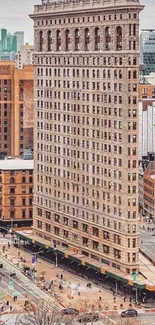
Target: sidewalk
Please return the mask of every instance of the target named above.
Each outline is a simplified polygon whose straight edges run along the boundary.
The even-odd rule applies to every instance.
[[[38,286],[42,287],[49,281],[53,281],[53,284],[50,289],[47,290],[50,295],[54,295],[57,301],[58,301],[65,307],[71,306],[75,307],[81,311],[86,309],[105,310],[114,310],[114,308],[120,309],[120,304],[123,304],[123,309],[129,309],[129,301],[124,302],[123,298],[118,297],[114,297],[112,293],[104,289],[92,284],[91,288],[86,287],[89,282],[60,268],[48,263],[44,261],[37,257],[37,261],[36,268],[37,268],[36,283]],[[26,260],[25,264],[32,268],[32,255],[24,251],[18,249],[11,246],[10,249],[5,245],[7,257],[12,263],[17,263],[19,260],[19,256]],[[40,276],[44,276],[45,280],[44,282],[40,280]],[[0,250],[1,252],[4,245],[0,243]],[[21,268],[23,263],[20,263]]]

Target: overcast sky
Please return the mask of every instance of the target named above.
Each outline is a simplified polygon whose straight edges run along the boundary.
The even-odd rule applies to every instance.
[[[28,14],[33,12],[33,5],[36,4],[40,4],[42,0],[0,0],[0,28],[7,28],[9,32],[13,32],[17,30],[24,30],[25,34],[25,42],[33,43],[33,23],[29,17],[28,18]],[[155,29],[155,0],[141,0],[141,3],[145,5],[145,9],[144,10],[142,14],[141,12],[141,28],[150,28]]]

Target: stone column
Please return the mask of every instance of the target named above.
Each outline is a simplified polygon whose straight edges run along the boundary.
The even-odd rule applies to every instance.
[[[56,51],[56,29],[53,29],[52,32],[52,51]]]
[[[110,27],[111,29],[111,50],[115,51],[116,49],[116,26],[112,26]]]
[[[79,32],[80,36],[80,51],[85,51],[85,28],[81,27],[80,30],[80,34]]]
[[[65,29],[61,29],[61,51],[66,51],[65,40],[66,42],[65,37]]]
[[[122,28],[122,50],[126,50],[129,49],[129,25],[125,25],[121,26]]]
[[[40,31],[39,30],[35,30],[34,35],[34,51],[39,51],[40,43]]]
[[[90,51],[94,51],[95,49],[95,36],[94,27],[90,27]]]
[[[47,52],[48,50],[48,29],[46,29],[45,31],[44,29],[43,36],[43,41],[44,39],[43,47],[43,51]]]
[[[70,51],[75,51],[75,29],[71,28],[73,29],[70,29]]]
[[[105,50],[105,31],[103,26],[100,26],[100,49],[101,51]]]

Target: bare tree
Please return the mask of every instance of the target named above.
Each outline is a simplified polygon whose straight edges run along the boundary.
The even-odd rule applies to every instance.
[[[73,320],[72,316],[68,315],[63,315],[62,316],[61,311],[58,310],[56,306],[55,307],[55,308],[48,310],[44,303],[43,299],[40,303],[39,301],[39,305],[38,307],[38,302],[32,303],[34,302],[29,303],[25,311],[25,313],[17,316],[16,323],[15,325],[57,325],[63,322],[64,323],[65,322],[72,321]]]
[[[81,301],[79,299],[79,305],[81,312],[79,316],[71,315],[63,315],[60,310],[57,309],[57,305],[56,307],[49,310],[47,308],[47,304],[46,306],[43,299],[38,305],[38,300],[34,303],[32,302],[28,304],[28,308],[26,308],[25,313],[18,316],[17,317],[15,325],[57,325],[69,323],[71,325],[76,323],[77,325],[78,320],[82,319],[81,324],[87,325],[89,322],[89,325],[95,325],[95,315],[99,315],[99,320],[104,324],[109,325],[113,325],[114,323],[118,325],[142,325],[141,321],[137,318],[129,318],[125,319],[111,316],[107,314],[106,316],[102,316],[96,312],[98,304],[95,300],[93,305],[89,305],[89,303],[87,300]]]
[[[142,324],[141,320],[140,320],[136,318],[129,318],[127,319],[121,319],[120,322],[119,320],[117,324],[120,325],[141,325]]]

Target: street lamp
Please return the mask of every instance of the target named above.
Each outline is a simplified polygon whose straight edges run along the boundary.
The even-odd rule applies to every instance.
[[[58,267],[58,255],[56,250],[58,249],[55,247],[54,248],[56,260],[55,258],[55,267]]]
[[[55,259],[56,257],[55,263],[55,267],[58,267],[58,257],[57,248],[57,244],[56,240],[52,241],[54,242],[54,248],[53,248],[55,252]]]
[[[118,284],[116,279],[116,295],[117,297],[118,289]]]
[[[10,233],[12,233],[13,223],[13,218],[11,216],[10,223]]]
[[[36,283],[36,279],[37,265],[37,255],[40,255],[38,254],[43,253],[43,251],[39,251],[35,253],[32,253],[32,264],[34,265],[35,273],[35,281]]]

